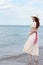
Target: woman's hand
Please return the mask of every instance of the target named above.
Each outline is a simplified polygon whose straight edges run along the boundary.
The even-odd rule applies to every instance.
[[[33,31],[36,31],[36,29],[32,27],[28,35],[30,36],[31,35],[35,32]]]
[[[29,32],[28,36],[29,34],[29,36],[33,34],[36,30],[34,31]]]

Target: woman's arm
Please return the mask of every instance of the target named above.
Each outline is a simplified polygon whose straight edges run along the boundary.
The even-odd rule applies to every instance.
[[[33,34],[35,30],[36,32],[36,29],[32,28],[29,34],[29,36]]]
[[[29,33],[29,36],[33,34],[35,32],[33,31]]]

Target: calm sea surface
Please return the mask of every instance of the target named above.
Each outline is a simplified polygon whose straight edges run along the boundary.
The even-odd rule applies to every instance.
[[[30,28],[29,26],[19,26],[15,25],[17,26],[5,25],[7,26],[0,26],[0,58],[5,57],[11,55],[22,53],[22,50],[25,43],[28,37],[28,35]],[[43,46],[43,27],[42,25],[39,29],[39,46]]]

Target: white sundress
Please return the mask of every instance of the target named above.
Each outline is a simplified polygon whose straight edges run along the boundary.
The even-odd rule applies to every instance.
[[[36,43],[34,44],[33,44],[35,40],[36,36],[36,33],[33,33],[33,34],[29,36],[24,46],[23,51],[23,52],[33,55],[38,56],[39,54],[39,47],[38,42],[39,44],[38,40],[39,42],[39,36]],[[36,27],[36,23],[34,23],[36,22],[32,23],[31,27]],[[38,37],[38,32],[37,35]]]

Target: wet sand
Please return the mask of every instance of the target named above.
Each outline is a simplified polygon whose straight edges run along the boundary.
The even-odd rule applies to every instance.
[[[43,47],[40,47],[40,54],[38,60],[38,62],[36,64],[33,57],[32,58],[32,62],[30,64],[29,59],[29,55],[25,53],[21,54],[16,56],[16,55],[13,56],[0,59],[0,65],[43,65]]]

